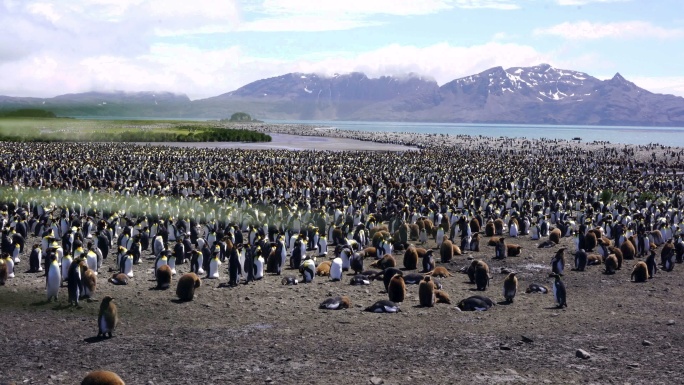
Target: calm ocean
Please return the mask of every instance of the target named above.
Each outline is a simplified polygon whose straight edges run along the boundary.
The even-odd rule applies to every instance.
[[[385,122],[343,121],[329,121],[267,120],[268,123],[290,123],[318,125],[332,127],[343,130],[375,131],[380,132],[403,132],[429,134],[472,135],[480,135],[494,137],[504,136],[508,137],[562,139],[571,140],[578,136],[583,142],[604,141],[619,143],[643,145],[653,143],[669,146],[684,147],[684,127],[647,127],[625,126],[568,126],[546,125],[492,124],[439,123]]]

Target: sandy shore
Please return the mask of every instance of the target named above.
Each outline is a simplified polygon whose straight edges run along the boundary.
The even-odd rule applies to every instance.
[[[273,139],[271,142],[258,142],[254,143],[238,142],[206,142],[194,143],[174,142],[152,143],[140,143],[138,144],[160,145],[174,147],[213,148],[222,149],[272,149],[295,150],[314,150],[337,151],[399,151],[416,150],[416,147],[399,144],[374,142],[342,137],[314,136],[302,136],[294,134],[286,134],[269,132]]]

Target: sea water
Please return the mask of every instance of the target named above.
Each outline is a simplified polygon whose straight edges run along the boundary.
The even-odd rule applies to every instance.
[[[409,133],[483,136],[494,137],[510,137],[536,139],[542,138],[572,140],[579,137],[584,142],[605,141],[613,143],[632,144],[636,145],[659,144],[667,146],[684,147],[684,127],[650,127],[628,126],[597,126],[553,125],[492,124],[440,123],[388,122],[346,121],[277,120],[268,120],[267,123],[307,124],[346,130],[385,132],[405,132]]]

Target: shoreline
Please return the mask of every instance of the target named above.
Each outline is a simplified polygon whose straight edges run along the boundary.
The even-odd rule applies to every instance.
[[[288,150],[377,151],[433,150],[441,148],[470,148],[474,147],[491,148],[500,148],[504,150],[528,149],[534,152],[553,150],[590,152],[614,150],[633,153],[634,159],[640,161],[646,161],[654,157],[663,159],[668,152],[684,154],[684,147],[655,144],[644,145],[615,143],[604,141],[596,141],[588,142],[573,140],[546,138],[509,137],[503,136],[432,134],[401,132],[377,132],[345,130],[314,124],[233,123],[227,124],[223,123],[224,127],[228,128],[252,130],[274,136],[274,141],[267,143],[210,142],[173,142],[151,142],[150,145],[164,145],[172,147],[219,148],[263,149],[283,149]],[[677,157],[664,160],[675,162]],[[327,139],[315,141],[314,137]],[[276,142],[276,138],[284,142]],[[306,138],[301,140],[296,138]]]

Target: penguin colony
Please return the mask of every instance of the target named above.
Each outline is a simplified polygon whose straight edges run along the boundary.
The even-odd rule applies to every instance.
[[[605,274],[629,274],[621,266],[629,260],[634,283],[654,278],[656,270],[672,271],[684,258],[681,230],[684,182],[671,174],[684,168],[677,158],[655,162],[636,160],[628,148],[578,156],[555,149],[554,142],[533,141],[505,155],[488,147],[458,149],[462,156],[453,156],[448,148],[426,146],[422,151],[391,154],[187,149],[147,147],[123,144],[0,144],[0,182],[13,190],[4,190],[0,218],[2,225],[2,257],[0,261],[0,284],[32,274],[45,274],[46,300],[67,301],[76,306],[89,306],[80,301],[103,290],[102,285],[125,285],[136,279],[154,280],[160,290],[175,285],[178,299],[191,302],[201,291],[202,279],[213,278],[232,287],[242,284],[259,284],[259,279],[274,276],[286,286],[326,280],[344,292],[342,284],[368,285],[383,278],[387,295],[364,308],[369,312],[396,313],[414,292],[423,307],[452,302],[447,292],[440,289],[438,278],[448,279],[462,266],[477,290],[487,293],[492,285],[503,289],[501,298],[509,303],[520,299],[519,284],[528,288],[522,296],[551,292],[558,307],[573,306],[572,287],[563,285],[563,275],[586,273],[595,264],[605,264]],[[488,261],[517,259],[526,252],[512,240],[527,237],[549,248],[551,279],[536,283],[520,272],[501,280],[489,270]],[[496,304],[489,296],[474,295],[456,302],[459,310],[487,310]],[[322,309],[347,309],[361,300],[336,295],[319,303]],[[491,247],[478,248],[481,237],[490,238]],[[428,172],[418,166],[426,162],[435,166]],[[97,273],[111,277],[105,282],[97,282]],[[427,239],[436,241],[437,248],[428,248]],[[602,193],[608,189],[614,193],[607,199]],[[573,262],[574,269],[565,269],[566,261]],[[283,269],[298,276],[281,276]],[[582,171],[595,178],[590,184]],[[608,177],[620,170],[622,178]],[[111,337],[111,328],[99,331]],[[76,152],[88,157],[68,157]],[[534,156],[536,163],[524,162]]]

